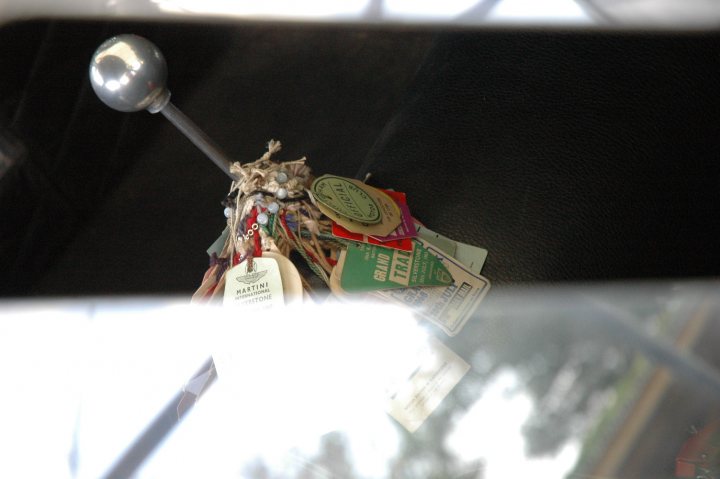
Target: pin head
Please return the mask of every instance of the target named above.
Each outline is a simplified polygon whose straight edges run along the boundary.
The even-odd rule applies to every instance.
[[[125,112],[131,112],[146,109],[153,114],[163,109],[169,100],[170,94],[166,87],[167,71],[166,62],[161,52],[153,43],[137,35],[123,34],[111,38],[100,45],[92,57],[89,70],[92,87],[100,99],[107,105],[114,109]]]

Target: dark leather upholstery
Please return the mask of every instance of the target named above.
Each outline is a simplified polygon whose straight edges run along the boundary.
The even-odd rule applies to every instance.
[[[369,170],[373,175],[372,183],[405,191],[413,213],[430,227],[453,238],[489,248],[490,254],[484,274],[498,282],[627,278],[683,277],[720,274],[720,37],[716,35],[521,33],[448,34],[440,38],[419,74],[404,107],[385,129],[357,175],[361,177]]]
[[[441,34],[423,63],[434,32],[425,31],[217,25],[121,24],[44,22],[3,27],[0,51],[13,67],[0,74],[4,95],[0,103],[0,124],[28,147],[27,159],[0,179],[0,296],[192,292],[208,264],[204,250],[223,228],[221,201],[228,181],[165,121],[147,114],[119,114],[101,105],[87,85],[86,62],[100,41],[115,33],[132,31],[154,39],[168,56],[174,100],[235,158],[256,158],[270,136],[285,141],[284,160],[307,154],[315,172],[348,175],[373,171],[373,183],[406,191],[414,214],[430,227],[449,236],[490,249],[485,273],[494,283],[605,278],[685,277],[720,273],[718,240],[720,203],[720,34],[532,33],[491,31]],[[418,65],[421,69],[405,94]]]

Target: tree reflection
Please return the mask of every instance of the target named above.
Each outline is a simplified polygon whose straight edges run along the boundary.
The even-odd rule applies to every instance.
[[[335,478],[352,479],[357,477],[349,460],[347,448],[347,440],[344,434],[337,432],[333,432],[322,436],[320,443],[320,451],[315,457],[308,461],[306,466],[299,474],[296,479],[318,479]]]
[[[493,472],[506,466],[512,478],[513,464],[531,458],[554,457],[571,441],[585,442],[589,433],[603,421],[614,424],[622,420],[623,410],[608,408],[622,399],[633,400],[642,384],[634,384],[634,374],[641,352],[614,344],[578,316],[582,311],[559,308],[551,309],[535,308],[533,314],[509,314],[497,307],[470,322],[458,338],[437,337],[472,365],[472,369],[418,430],[413,435],[395,423],[400,442],[398,451],[389,451],[386,473],[381,476],[395,479],[434,478],[483,479],[489,472],[486,451],[469,445],[471,456],[460,454],[449,439],[471,409],[479,403],[500,376],[510,373],[516,380],[504,393],[509,401],[515,394],[530,398],[530,413],[517,431],[524,438],[525,452],[507,464],[493,465]],[[301,469],[286,478],[303,479],[377,477],[360,474],[354,464],[353,441],[368,439],[354,437],[351,431],[337,431],[320,437],[317,453],[304,460]],[[623,308],[632,312],[647,326],[657,327],[665,323],[682,324],[682,318],[668,319],[668,301],[659,295],[643,303],[619,304]],[[481,424],[467,437],[494,436],[503,423],[503,416],[513,412],[499,406],[494,424]],[[275,479],[282,476],[269,474],[267,467],[256,464],[248,471],[248,478]]]
[[[484,341],[483,347],[475,355],[484,356],[480,361],[485,367],[475,380],[479,389],[500,370],[510,368],[518,375],[523,388],[534,400],[533,412],[524,427],[528,456],[554,455],[569,438],[577,436],[587,425],[588,417],[595,415],[599,400],[606,396],[626,370],[631,359],[631,354],[611,347],[606,343],[577,333],[578,325],[566,318],[536,318],[522,323],[501,320],[494,320],[495,340]]]

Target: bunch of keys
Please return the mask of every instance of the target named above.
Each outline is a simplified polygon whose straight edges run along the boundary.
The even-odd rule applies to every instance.
[[[412,216],[405,193],[371,186],[359,180],[331,175],[314,176],[305,158],[280,163],[274,158],[281,149],[281,142],[270,140],[265,153],[255,161],[242,163],[230,160],[217,145],[170,101],[170,93],[166,86],[167,68],[163,55],[154,44],[137,35],[118,35],[104,42],[96,51],[90,65],[91,83],[99,98],[110,107],[123,112],[146,110],[152,113],[161,113],[232,179],[230,190],[223,203],[226,220],[225,230],[209,250],[210,266],[193,298],[195,302],[215,302],[247,308],[285,305],[303,300],[311,290],[310,282],[299,273],[290,257],[304,261],[310,270],[338,297],[355,299],[369,296],[411,307],[420,317],[430,320],[450,336],[456,335],[472,315],[489,289],[491,283],[480,274],[488,252],[484,249],[455,241],[430,230]]]

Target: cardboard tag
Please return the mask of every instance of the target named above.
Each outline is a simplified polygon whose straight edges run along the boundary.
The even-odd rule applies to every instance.
[[[453,257],[460,263],[473,273],[479,275],[480,275],[485,262],[489,252],[486,249],[467,244],[466,243],[456,242],[456,251]]]
[[[437,257],[452,275],[453,284],[445,288],[420,288],[416,287],[387,291],[376,291],[372,293],[385,299],[413,308],[419,316],[432,322],[438,326],[449,336],[454,336],[459,333],[467,322],[472,316],[490,288],[489,280],[473,272],[453,258],[425,242],[429,253]]]
[[[441,251],[454,258],[472,272],[479,275],[481,272],[488,255],[488,251],[486,249],[464,243],[458,242],[444,236],[416,223],[415,225],[417,229],[419,238],[434,246]]]
[[[415,221],[415,227],[417,232],[418,238],[422,239],[436,247],[447,254],[454,257],[457,245],[455,241],[431,230]]]
[[[246,260],[229,270],[226,275],[223,305],[264,307],[284,305],[283,283],[278,263],[275,259],[268,257],[259,257],[252,260],[252,271],[249,270],[249,262]]]
[[[469,364],[437,339],[430,335],[426,346],[417,351],[416,368],[411,371],[407,371],[407,376],[391,385],[388,391],[388,397],[385,411],[410,432],[414,433],[424,422],[470,369]]]
[[[340,283],[343,269],[347,252],[346,250],[342,250],[339,255],[337,263],[334,267],[332,271],[330,276],[328,285],[332,293],[337,297],[342,297],[347,294],[342,288]]]
[[[370,187],[356,180],[330,175],[324,175],[314,180],[311,186],[311,192],[317,201],[339,215],[353,221],[364,224],[376,224],[382,221],[382,213],[379,206],[368,190]]]
[[[280,273],[283,291],[284,301],[286,305],[292,303],[303,300],[303,289],[301,277],[297,269],[290,259],[278,253],[269,251],[263,253],[263,258],[269,258],[273,259],[277,262]]]
[[[365,235],[386,236],[392,233],[402,222],[402,214],[400,209],[393,199],[378,189],[369,186],[357,180],[343,179],[344,181],[357,187],[359,191],[363,191],[377,205],[380,218],[378,222],[372,224],[368,222],[358,220],[343,214],[332,206],[325,203],[319,200],[319,196],[313,195],[316,201],[316,206],[327,216],[342,227],[351,232]],[[343,196],[348,202],[353,198]]]
[[[333,294],[329,297],[338,300],[348,299],[352,301],[360,301],[364,298],[375,300],[370,296],[370,292],[358,292],[350,293],[344,290],[341,285],[341,280],[343,269],[345,262],[345,257],[347,254],[347,250],[342,250],[339,255],[337,264],[333,269],[329,279],[329,283],[328,284],[330,289]]]
[[[417,240],[413,240],[413,248],[411,252],[400,251],[363,243],[357,243],[349,244],[344,259],[340,284],[343,290],[350,292],[367,291],[418,286],[446,286],[453,283],[453,278],[447,268]]]

